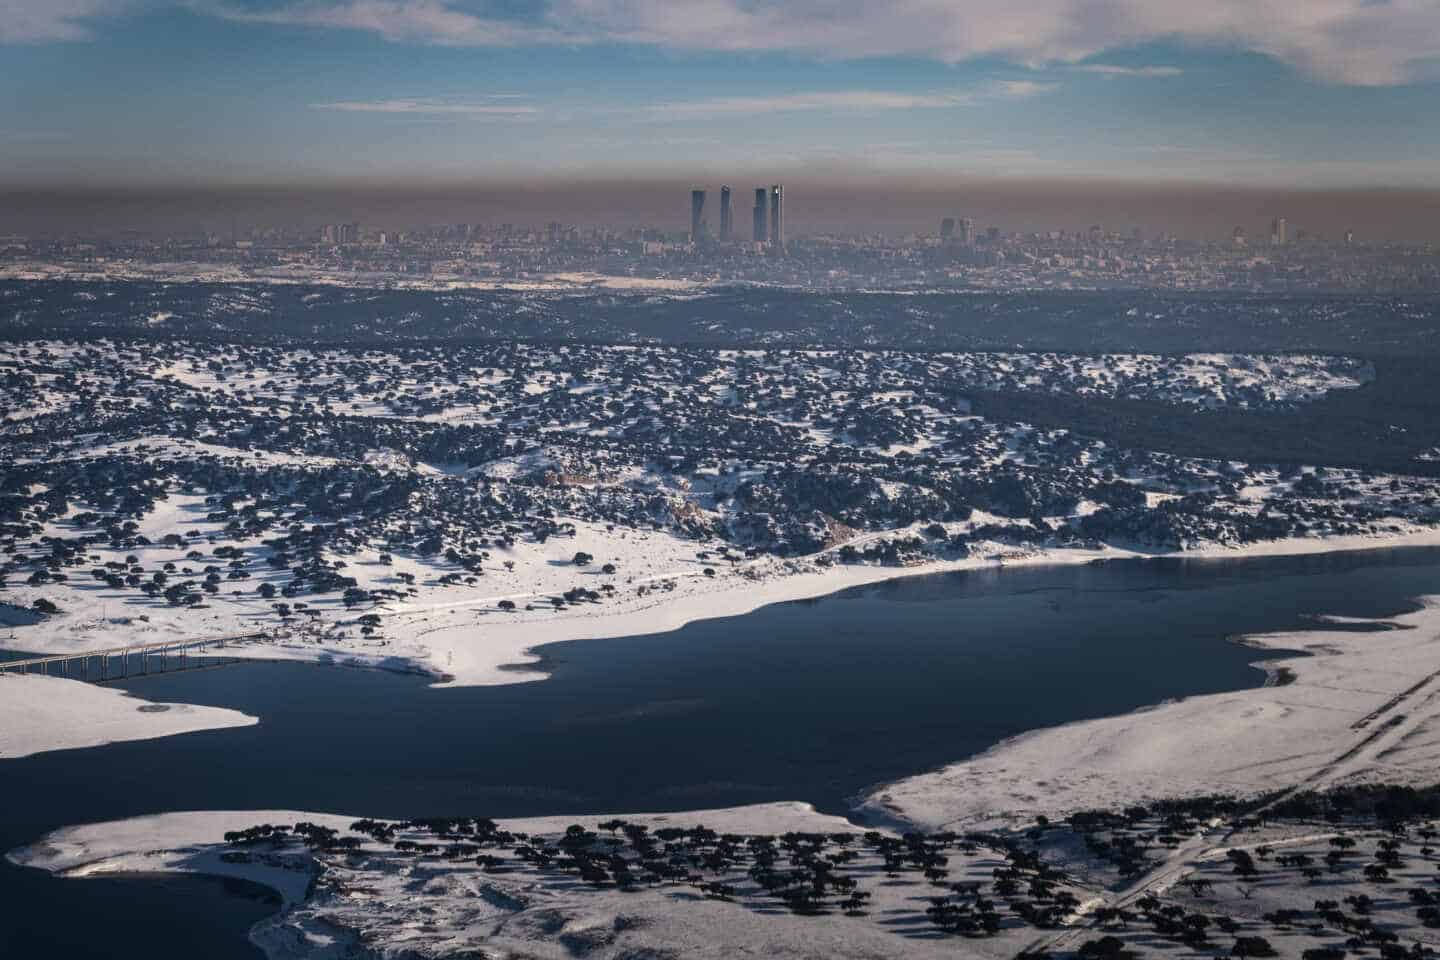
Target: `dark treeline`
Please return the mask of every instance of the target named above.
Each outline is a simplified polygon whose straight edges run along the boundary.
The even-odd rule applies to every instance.
[[[1357,390],[1332,391],[1311,403],[1280,411],[1232,408],[1188,409],[1147,398],[1082,396],[1038,391],[967,391],[974,412],[998,422],[1025,422],[1042,428],[1065,429],[1119,446],[1204,458],[1253,462],[1301,463],[1430,476],[1440,475],[1440,463],[1419,456],[1440,444],[1440,396],[1432,387],[1440,378],[1440,359],[1422,356],[1415,358],[1388,357],[1376,360],[1376,380]]]
[[[873,915],[901,937],[954,938],[957,944],[1020,934],[1029,944],[1016,957],[1133,960],[1141,956],[1186,955],[1344,960],[1347,956],[1426,960],[1436,955],[1423,933],[1440,927],[1440,897],[1430,887],[1436,858],[1437,788],[1366,784],[1288,796],[1203,796],[1076,812],[1056,821],[1040,815],[1027,828],[1001,832],[789,832],[782,834],[721,833],[700,824],[651,826],[618,818],[540,835],[513,830],[487,817],[449,816],[397,821],[361,819],[345,830],[312,823],[260,824],[226,833],[222,860],[234,864],[264,863],[311,874],[308,899],[328,919],[342,917],[352,889],[398,871],[504,877],[565,890],[573,897],[610,889],[633,896],[649,890],[665,894],[676,911],[703,901],[722,901],[762,917],[788,912],[824,926]],[[1220,846],[1165,882],[1189,842],[1206,835]],[[436,884],[412,891],[416,899],[454,888]],[[506,900],[506,909],[523,914],[529,904]],[[889,900],[897,887],[906,891],[901,908]],[[638,948],[617,956],[661,956]],[[1138,896],[1096,896],[1129,888]]]
[[[49,280],[0,282],[0,337],[131,335],[359,345],[504,338],[605,343],[654,343],[721,347],[770,346],[920,350],[1021,350],[1070,352],[1315,352],[1368,357],[1440,357],[1440,299],[1356,295],[1127,291],[1121,292],[817,293],[734,287],[693,296],[590,292],[570,295],[474,291],[369,290],[323,285],[169,283],[123,280],[89,282]]]

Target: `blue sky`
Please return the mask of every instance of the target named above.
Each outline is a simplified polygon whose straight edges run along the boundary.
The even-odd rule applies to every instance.
[[[884,175],[1195,180],[1286,186],[1439,186],[1440,2],[1413,0],[1210,0],[1209,4],[1110,0],[1011,0],[1001,12],[940,0],[793,0],[552,0],[542,3],[453,0],[185,0],[0,0],[0,167],[11,182],[275,181],[365,178],[503,179],[521,177]]]

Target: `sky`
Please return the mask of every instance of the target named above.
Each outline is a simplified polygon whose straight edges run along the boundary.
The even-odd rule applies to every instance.
[[[986,4],[943,0],[0,0],[0,188],[197,187],[220,184],[500,183],[659,179],[691,182],[1006,180],[1157,182],[1277,189],[1440,189],[1440,0],[1013,0]]]

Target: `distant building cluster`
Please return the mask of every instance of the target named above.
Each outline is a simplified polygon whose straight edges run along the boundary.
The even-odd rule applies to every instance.
[[[952,243],[967,247],[972,246],[976,243],[975,222],[970,218],[964,218],[946,217],[941,221],[940,236],[943,243]]]
[[[768,187],[755,187],[751,242],[777,253],[785,253],[785,222],[783,184],[774,184]],[[703,187],[691,190],[690,222],[689,241],[696,246],[711,241],[708,221],[705,214],[707,192]],[[720,202],[718,243],[726,244],[735,242],[733,216],[733,190],[728,184],[720,187]]]
[[[143,271],[174,264],[225,264],[252,276],[366,278],[369,283],[466,280],[528,283],[552,277],[610,276],[670,282],[774,283],[799,288],[929,287],[979,289],[1075,289],[1142,288],[1205,289],[1440,290],[1440,251],[1432,244],[1386,244],[1358,238],[1351,229],[1331,236],[1297,227],[1279,212],[1210,240],[1185,239],[1165,230],[1113,229],[1096,223],[1068,229],[1006,230],[957,213],[937,217],[938,229],[892,234],[856,230],[796,233],[787,222],[783,184],[752,187],[750,226],[736,218],[745,198],[730,185],[690,190],[688,232],[683,226],[472,223],[396,226],[344,222],[241,225],[231,213],[221,229],[205,224],[163,235],[124,230],[108,235],[19,236],[0,231],[0,263],[68,264],[80,270]]]
[[[361,242],[361,229],[359,223],[342,223],[338,224],[326,224],[321,229],[321,242],[335,244],[352,244]]]

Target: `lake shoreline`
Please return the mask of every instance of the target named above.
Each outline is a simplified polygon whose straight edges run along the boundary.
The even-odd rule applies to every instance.
[[[673,590],[611,600],[599,608],[587,606],[555,614],[542,610],[508,613],[493,609],[496,599],[460,600],[415,610],[403,604],[377,611],[398,630],[420,633],[417,617],[423,617],[423,643],[415,636],[413,652],[376,657],[334,645],[270,643],[227,648],[228,656],[308,660],[417,673],[433,678],[436,686],[489,686],[541,681],[548,676],[536,648],[555,643],[671,633],[695,622],[746,615],[771,604],[818,599],[850,589],[909,578],[951,573],[1143,560],[1213,560],[1296,557],[1440,546],[1440,528],[1423,528],[1392,536],[1344,536],[1265,541],[1236,547],[1215,545],[1182,551],[1148,551],[1107,545],[1101,549],[1055,548],[1036,550],[999,547],[977,556],[905,566],[817,563],[835,557],[836,549],[796,559],[765,558],[711,579],[697,573],[652,579],[676,584]],[[897,534],[893,530],[866,536],[868,540]]]
[[[854,588],[951,573],[1148,560],[1213,560],[1315,556],[1440,546],[1440,529],[1425,529],[1391,537],[1357,536],[1269,541],[1237,547],[1213,546],[1180,552],[1148,552],[1111,547],[1101,549],[1003,550],[985,556],[933,562],[912,566],[847,565],[815,566],[814,561],[832,551],[792,561],[768,559],[747,569],[765,571],[752,580],[740,573],[715,580],[694,576],[671,593],[612,601],[614,606],[572,614],[527,616],[487,610],[479,621],[464,618],[476,602],[460,600],[424,615],[428,625],[432,614],[442,622],[425,627],[426,646],[411,655],[373,657],[324,644],[246,643],[225,646],[225,657],[271,661],[296,661],[418,675],[430,679],[434,687],[494,686],[542,681],[550,677],[541,647],[557,643],[673,633],[692,623],[743,616],[770,605],[820,599]],[[72,736],[48,736],[32,724],[10,744],[0,739],[0,760],[88,744]],[[107,743],[164,735],[150,732],[157,724],[136,724],[130,715],[132,704],[114,700],[98,719],[109,729]],[[209,722],[193,710],[175,733],[217,728],[243,721],[217,716]],[[8,716],[20,706],[16,699],[0,696],[0,729],[20,727]],[[72,694],[66,682],[53,677],[57,702]],[[382,612],[391,617],[413,614],[403,605]],[[170,706],[188,711],[193,705],[174,701]],[[81,689],[72,698],[93,702]]]
[[[1316,676],[1300,664],[1319,664],[1331,672],[1351,672],[1341,659],[1354,652],[1341,649],[1347,640],[1353,644],[1364,641],[1399,642],[1407,650],[1422,633],[1435,609],[1421,602],[1418,610],[1381,619],[1333,617],[1313,628],[1290,633],[1234,636],[1230,639],[1248,652],[1260,651],[1268,659],[1250,662],[1252,666],[1267,663],[1295,673],[1295,681],[1284,686],[1254,685],[1242,690],[1183,698],[1177,701],[1150,705],[1123,714],[1033,730],[1000,742],[970,759],[880,785],[858,798],[849,823],[890,830],[950,828],[982,824],[986,816],[1004,828],[1014,827],[1040,809],[1021,803],[1002,809],[995,802],[987,809],[956,811],[952,799],[973,794],[955,770],[969,768],[988,770],[1031,762],[1036,742],[1059,741],[1069,752],[1056,752],[1053,743],[1042,752],[1047,758],[1046,780],[1024,784],[1028,791],[1064,772],[1064,765],[1056,763],[1056,757],[1068,757],[1071,767],[1087,765],[1092,754],[1072,747],[1097,738],[1083,731],[1097,731],[1107,750],[1125,749],[1126,739],[1136,728],[1133,721],[1141,718],[1146,726],[1172,731],[1197,730],[1248,697],[1283,691],[1287,695],[1311,689]],[[782,824],[767,818],[766,807],[802,809],[818,817],[831,817],[807,803],[781,803],[725,809],[750,831],[771,832]],[[1072,789],[1065,791],[1067,806],[1103,806],[1115,796],[1102,791],[1088,796]],[[225,815],[241,826],[266,818],[265,811],[238,811]],[[667,817],[684,818],[705,816],[716,811],[700,811],[686,808],[666,814],[640,814],[639,818]],[[541,819],[581,822],[592,819],[592,815],[576,814]],[[948,571],[906,570],[901,576],[919,576]],[[1130,799],[1155,795],[1139,784]],[[1013,795],[1022,789],[1014,777],[1007,786]],[[334,815],[296,813],[296,820]],[[1244,559],[1228,551],[1219,559]],[[1384,704],[1366,703],[1371,713]],[[1393,549],[1398,545],[1385,542],[1380,549]],[[1407,651],[1404,663],[1417,662]],[[47,842],[48,838],[30,845],[38,848]],[[1042,561],[1033,561],[1026,566],[1043,566]],[[1062,808],[1053,804],[1048,809],[1055,813]],[[504,818],[508,822],[535,818]]]

